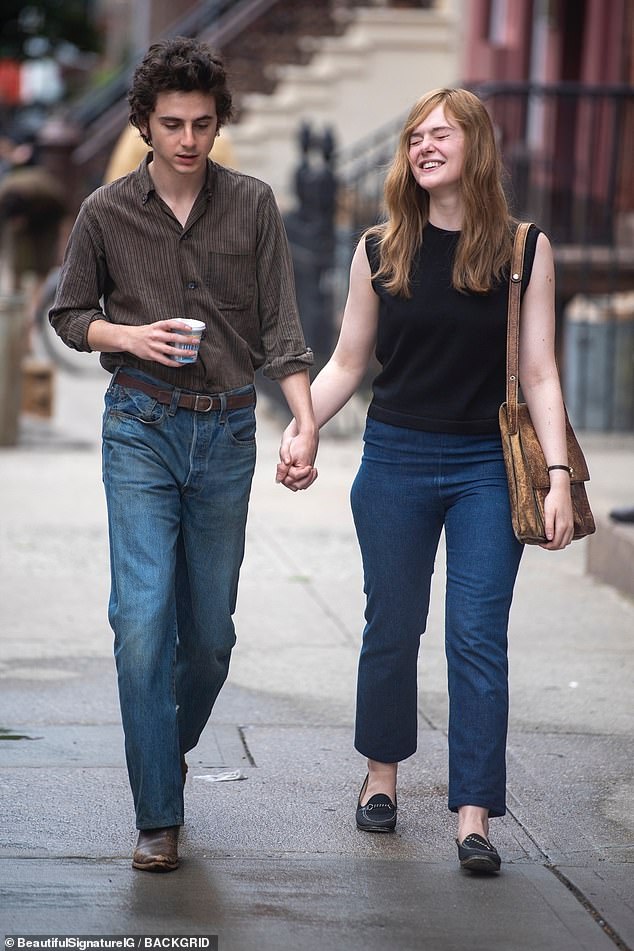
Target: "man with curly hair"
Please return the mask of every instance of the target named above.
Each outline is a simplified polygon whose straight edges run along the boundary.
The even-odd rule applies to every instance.
[[[227,675],[235,635],[233,621],[255,453],[255,369],[278,381],[300,431],[289,451],[293,488],[306,488],[314,480],[317,439],[309,392],[310,349],[306,348],[297,313],[291,264],[283,226],[270,186],[207,159],[214,140],[231,115],[232,103],[223,62],[203,43],[179,37],[152,45],[135,72],[129,96],[130,120],[152,150],[135,171],[93,192],[82,205],[68,244],[51,322],[67,345],[81,351],[100,350],[102,365],[113,374],[106,394],[103,430],[103,474],[108,510],[111,562],[109,617],[113,631],[127,763],[139,835],[132,866],[147,871],[169,871],[178,867],[178,831],[182,824],[186,753],[196,745]],[[194,362],[197,343],[182,318],[204,322],[203,337]]]

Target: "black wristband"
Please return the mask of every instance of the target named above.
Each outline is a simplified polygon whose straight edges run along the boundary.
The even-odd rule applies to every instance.
[[[552,465],[547,467],[548,472],[555,470],[562,470],[567,471],[569,475],[572,475],[572,471],[569,466],[560,464],[555,464],[557,465]]]

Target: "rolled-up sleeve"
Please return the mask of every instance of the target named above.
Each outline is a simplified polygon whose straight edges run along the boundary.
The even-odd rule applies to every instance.
[[[310,367],[314,363],[313,351],[306,345],[298,313],[291,256],[282,219],[271,191],[267,189],[263,194],[258,206],[257,271],[261,341],[265,357],[262,373],[271,379],[279,379]]]
[[[85,203],[80,210],[67,245],[54,303],[49,312],[49,319],[56,332],[70,348],[80,351],[91,352],[87,337],[88,327],[95,319],[108,319],[100,304],[106,279],[106,266],[103,245],[98,227],[91,219]]]

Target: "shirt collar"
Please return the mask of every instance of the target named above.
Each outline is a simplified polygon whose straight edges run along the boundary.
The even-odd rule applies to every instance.
[[[141,196],[142,203],[146,204],[150,196],[155,190],[155,186],[149,171],[149,164],[152,160],[154,152],[150,151],[143,159],[133,174],[136,176]],[[205,182],[202,189],[206,192],[207,198],[211,197],[216,176],[216,165],[208,157],[207,162]]]
[[[208,199],[211,198],[216,178],[217,167],[215,163],[208,158],[207,160],[206,177],[203,189],[205,192]]]
[[[154,154],[150,151],[143,159],[137,168],[134,174],[137,179],[143,205],[147,202],[151,193],[155,191],[155,187],[151,175],[150,175],[148,166]]]

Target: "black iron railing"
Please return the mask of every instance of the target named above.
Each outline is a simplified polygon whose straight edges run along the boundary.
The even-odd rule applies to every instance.
[[[207,0],[203,0],[186,14],[172,23],[162,34],[161,38],[180,36],[200,37],[213,40],[218,46],[220,32],[223,42],[234,35],[255,17],[259,15],[278,0]],[[136,50],[129,57],[127,61],[103,86],[91,89],[71,106],[71,116],[83,129],[113,107],[125,99],[134,70],[144,50]]]
[[[618,230],[620,215],[634,210],[634,86],[591,86],[575,83],[538,84],[522,83],[483,83],[469,87],[486,102],[498,133],[508,178],[507,189],[511,207],[516,217],[535,220],[559,244],[613,246],[619,243]],[[395,151],[399,131],[404,120],[404,115],[336,156],[341,190],[341,217],[349,231],[355,233],[379,219],[382,213],[382,190],[385,173]]]
[[[631,158],[634,145],[634,87],[625,85],[591,85],[563,82],[550,84],[510,83],[485,83],[472,88],[486,102],[500,136],[500,143],[510,181],[510,200],[517,217],[536,219],[556,243],[565,244],[613,246],[618,243],[619,212],[634,211],[634,163]]]
[[[91,90],[69,107],[69,119],[81,129],[83,141],[73,154],[73,162],[80,167],[87,166],[109,151],[127,120],[127,105],[126,96],[134,71],[143,51],[136,51],[113,77],[102,87]],[[220,49],[238,35],[249,24],[280,0],[203,0],[185,16],[171,24],[162,34],[162,39],[180,35],[189,36],[198,36]]]

